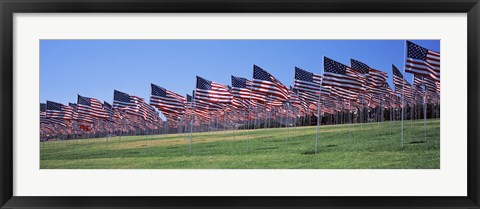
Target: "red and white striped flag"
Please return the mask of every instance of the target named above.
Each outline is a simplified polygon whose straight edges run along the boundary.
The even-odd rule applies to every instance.
[[[285,86],[277,79],[269,73],[258,66],[254,65],[253,68],[253,80],[252,91],[258,94],[267,96],[271,97],[267,99],[276,104],[280,104],[289,100],[289,89]]]
[[[427,76],[431,78],[436,82],[440,82],[440,53],[432,50],[427,49],[411,42],[406,40],[407,47],[407,51],[406,64],[405,72],[414,74],[418,75]]]

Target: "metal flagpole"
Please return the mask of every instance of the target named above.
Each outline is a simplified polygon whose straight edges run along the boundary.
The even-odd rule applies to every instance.
[[[416,97],[416,89],[415,91],[414,88],[412,93],[413,93],[412,97],[411,106],[409,106],[410,114],[410,135],[409,133],[410,137],[409,136],[411,142],[412,140],[413,142],[413,136],[412,138],[413,134],[413,108],[412,108],[414,105]],[[414,80],[413,75],[412,77],[412,86],[413,88]]]
[[[247,141],[247,153],[249,150],[249,146],[251,134],[250,133],[251,117],[252,119],[251,113],[251,109],[249,104],[248,113],[248,117],[247,115],[248,122],[247,120],[248,128],[246,133],[248,134]]]
[[[403,71],[402,89],[402,116],[401,135],[401,146],[403,149],[404,145],[404,105],[404,99],[405,87],[404,89],[405,83],[405,64],[404,62]],[[406,60],[406,40],[404,43],[404,60]]]
[[[76,137],[76,133],[78,132],[78,125],[76,121],[73,121],[72,124],[74,128],[74,134]],[[73,145],[73,157],[75,160],[75,143],[77,139],[75,138]]]
[[[193,128],[195,114],[193,114],[194,112],[194,108],[195,108],[194,104],[195,100],[193,99],[191,100],[193,100],[191,105],[192,109],[192,113],[190,125],[190,132],[189,149],[189,154],[191,154],[192,150],[192,144]]]
[[[286,138],[286,144],[288,147],[288,121],[289,107],[289,103],[287,102],[284,104],[287,106],[286,113],[285,125],[286,129],[286,136],[285,134]]]
[[[321,112],[321,90],[322,82],[320,82],[320,88],[318,100],[317,105],[317,120],[316,135],[315,150],[315,154],[317,154],[318,148],[319,133],[320,129],[321,122],[320,118]]]
[[[108,153],[108,144],[109,130],[108,130],[110,126],[110,122],[108,120],[106,131],[106,147],[105,158],[107,157]]]
[[[349,98],[348,102],[349,106],[348,107],[347,113],[348,119],[347,123],[349,123],[349,133],[350,131],[349,136],[351,142],[352,140],[352,125],[353,125],[350,120],[351,120],[350,114],[351,106],[351,101]]]
[[[422,76],[422,81],[424,88],[423,102],[424,116],[424,139],[426,143],[427,138],[426,121],[427,108],[426,101],[426,92],[427,88],[425,84],[424,76]]]
[[[148,149],[148,140],[146,131],[144,132],[145,134],[145,143],[146,141],[145,148],[145,152],[147,153],[148,152],[147,147]],[[146,121],[147,120],[143,119],[144,124],[143,124],[145,128],[145,130],[147,130]]]
[[[226,134],[227,130],[226,125],[227,121],[226,123],[227,119],[227,112],[224,107],[224,122],[223,120],[224,124],[223,126],[224,134],[224,140],[226,140]]]
[[[189,147],[189,154],[191,154],[192,150],[192,137],[194,120],[194,115],[192,114],[190,125],[190,132]]]
[[[235,113],[239,113],[238,114],[240,113],[234,110],[233,113],[234,113],[233,116],[234,116],[233,119],[233,124],[232,128],[233,130],[234,136],[233,140],[236,140],[236,125],[238,121],[236,120],[236,116],[237,114]]]

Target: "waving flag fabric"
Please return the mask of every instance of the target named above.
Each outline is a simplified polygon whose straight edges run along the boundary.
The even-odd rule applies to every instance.
[[[407,41],[407,52],[406,65],[405,72],[429,77],[438,83],[440,80],[440,53],[425,48],[413,43],[414,42]]]
[[[199,100],[212,103],[231,103],[232,101],[233,96],[226,85],[210,81],[199,76],[197,76],[196,89],[195,100]]]
[[[49,122],[46,119],[46,113],[47,107],[46,103],[40,103],[40,120],[41,124],[43,122]]]
[[[245,78],[237,77],[232,75],[231,77],[232,91],[234,97],[237,97],[243,99],[252,99],[252,92],[248,85],[248,80]]]
[[[94,117],[101,118],[108,118],[109,115],[107,113],[103,107],[103,105],[99,100],[92,98],[86,97],[79,95],[78,94],[77,101],[77,110],[79,114],[90,115]]]
[[[316,104],[318,103],[320,91],[321,91],[322,76],[302,69],[295,66],[295,71],[294,88],[295,92],[304,102],[313,104],[312,107],[316,109]],[[307,104],[305,104],[305,106],[310,106]],[[326,89],[322,89],[324,91]]]
[[[323,84],[327,86],[331,86],[343,88],[350,89],[358,91],[365,91],[364,83],[361,77],[359,80],[358,74],[347,74],[347,70],[351,68],[345,65],[331,59],[327,57],[324,57],[324,73]]]
[[[431,92],[439,93],[440,92],[440,88],[439,84],[429,77],[414,75],[414,85],[419,86],[425,86],[426,89],[424,90]]]
[[[363,74],[367,74],[367,84],[369,88],[374,90],[375,88],[383,86],[387,81],[388,75],[386,72],[374,69],[364,63],[354,59],[351,59],[351,67],[358,72]]]
[[[135,107],[135,103],[131,101],[130,96],[129,94],[125,93],[120,91],[114,90],[114,99],[113,104],[114,108],[116,108],[122,110],[134,109]]]
[[[113,114],[113,109],[112,105],[105,101],[104,100],[103,107],[109,118],[111,118]]]
[[[130,96],[129,94],[116,90],[114,90],[114,100],[113,104],[114,108],[116,108],[125,112],[128,114],[135,115],[135,116],[143,118],[145,121],[147,118],[147,105],[142,98],[135,96]]]
[[[168,114],[172,114],[180,116],[180,115],[184,114],[186,101],[185,97],[181,96],[181,95],[161,87],[154,84],[151,84],[151,91],[150,104],[156,107],[161,111]]]
[[[46,117],[49,118],[54,118],[58,119],[71,120],[75,119],[73,116],[73,111],[72,107],[64,105],[63,104],[50,101],[47,101],[46,106]]]
[[[295,71],[294,88],[298,90],[303,91],[310,92],[314,94],[318,94],[320,90],[320,86],[322,81],[322,76],[314,73],[312,73],[297,67],[295,67]]]
[[[395,89],[395,93],[403,94],[404,91],[404,96],[407,98],[412,98],[414,93],[414,90],[410,83],[405,80],[402,73],[395,67],[397,66],[392,65],[393,82],[394,84]],[[406,88],[403,90],[404,86]]]
[[[271,100],[282,102],[288,101],[288,88],[283,85],[282,83],[269,73],[258,66],[254,65],[253,70],[253,81],[252,90],[254,91],[252,92],[271,97]]]
[[[54,124],[59,125],[65,128],[69,127],[71,123],[70,124],[70,120],[75,120],[72,107],[55,102],[50,101],[46,101],[46,120],[51,123]],[[63,134],[67,133],[62,131],[61,133]]]

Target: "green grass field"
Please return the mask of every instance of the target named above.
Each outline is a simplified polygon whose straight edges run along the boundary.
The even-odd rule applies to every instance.
[[[365,169],[369,168],[396,169],[440,169],[440,120],[427,120],[427,139],[424,138],[424,131],[423,120],[413,122],[405,121],[405,146],[401,148],[401,122],[395,122],[326,126],[322,126],[318,143],[318,153],[315,155],[315,138],[316,126],[304,127],[251,130],[242,130],[223,132],[193,133],[192,154],[189,154],[189,142],[186,134],[153,135],[147,136],[118,136],[108,138],[108,145],[105,138],[42,142],[40,146],[41,152],[41,169],[312,169],[316,168],[337,169]]]

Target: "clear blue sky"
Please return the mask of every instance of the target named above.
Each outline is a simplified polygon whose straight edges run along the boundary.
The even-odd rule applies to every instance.
[[[199,75],[209,80],[231,85],[231,75],[252,79],[252,65],[256,64],[271,73],[288,87],[293,84],[295,66],[319,74],[323,74],[323,55],[350,66],[350,58],[356,59],[363,62],[376,69],[386,71],[389,75],[389,82],[392,87],[391,72],[391,64],[396,65],[399,69],[403,69],[404,61],[404,41],[400,40],[241,40],[40,40],[40,103],[49,100],[66,104],[70,102],[76,102],[77,94],[84,96],[96,98],[102,101],[112,102],[114,89],[144,98],[149,102],[150,90],[150,82],[183,95],[190,94],[195,87],[195,76]],[[413,40],[413,42],[430,49],[440,52],[440,40]],[[407,74],[406,78],[411,82],[411,75]]]

